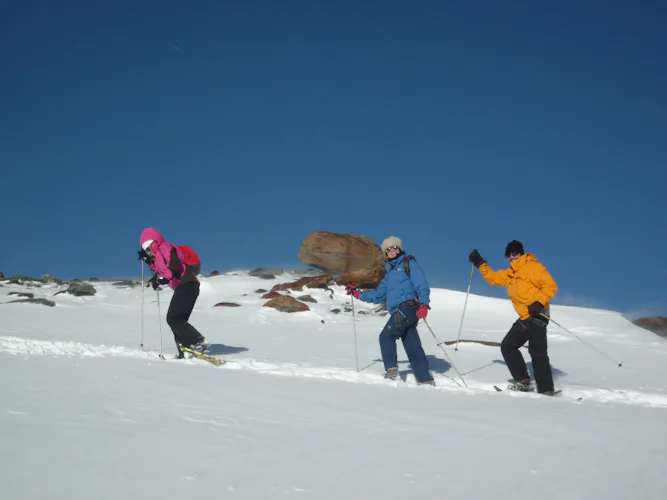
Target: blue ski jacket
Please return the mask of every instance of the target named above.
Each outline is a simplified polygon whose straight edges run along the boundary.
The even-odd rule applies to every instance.
[[[389,312],[393,314],[404,301],[415,299],[420,303],[428,306],[430,301],[430,288],[423,272],[418,263],[412,258],[409,263],[410,271],[410,277],[405,271],[404,260],[409,256],[404,254],[386,263],[385,268],[387,272],[385,276],[375,289],[363,291],[360,295],[360,300],[378,304],[386,301]]]

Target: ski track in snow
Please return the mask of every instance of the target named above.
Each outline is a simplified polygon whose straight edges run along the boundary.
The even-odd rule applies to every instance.
[[[211,368],[241,370],[247,370],[270,375],[334,380],[347,382],[399,387],[413,387],[422,390],[434,390],[454,392],[462,394],[494,394],[498,397],[512,397],[541,399],[545,398],[533,393],[525,394],[506,391],[499,393],[489,384],[478,383],[466,377],[467,388],[459,386],[460,380],[447,375],[434,373],[437,387],[420,386],[413,380],[386,380],[381,373],[375,372],[364,373],[332,367],[316,367],[293,364],[275,364],[253,360],[235,360],[228,357],[224,358],[226,362],[223,366],[216,367],[206,361],[196,359],[178,360],[171,359],[161,360],[157,352],[119,346],[96,345],[70,341],[50,341],[34,340],[11,336],[0,336],[0,352],[21,356],[59,356],[85,358],[120,357],[171,363],[175,365],[192,364],[206,365]],[[577,402],[580,397],[586,402],[636,405],[651,408],[667,408],[667,396],[647,392],[588,388],[590,389],[573,388],[565,386],[563,394],[554,400]]]

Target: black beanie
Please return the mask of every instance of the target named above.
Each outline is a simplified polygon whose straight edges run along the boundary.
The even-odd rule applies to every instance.
[[[510,254],[515,253],[524,254],[523,244],[516,240],[513,240],[507,245],[505,253],[505,257],[509,257]]]

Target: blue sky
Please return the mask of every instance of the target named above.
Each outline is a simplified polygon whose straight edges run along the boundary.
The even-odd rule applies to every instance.
[[[539,2],[372,1],[112,2],[26,0],[3,6],[0,18],[0,163],[2,170],[0,270],[6,274],[53,274],[65,278],[136,276],[139,236],[144,226],[156,226],[168,240],[193,246],[202,258],[204,272],[271,265],[298,266],[299,245],[310,232],[320,230],[365,234],[377,240],[396,234],[424,267],[432,286],[465,290],[469,274],[468,253],[476,247],[494,268],[505,267],[504,247],[515,238],[547,266],[561,288],[556,303],[604,307],[627,312],[667,314],[667,201],[667,39],[665,2],[572,1],[543,5]],[[503,297],[506,291],[486,285],[476,273],[472,292]]]

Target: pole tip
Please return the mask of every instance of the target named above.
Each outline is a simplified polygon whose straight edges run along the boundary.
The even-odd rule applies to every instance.
[[[622,367],[622,363],[619,363],[618,366],[621,367]]]

